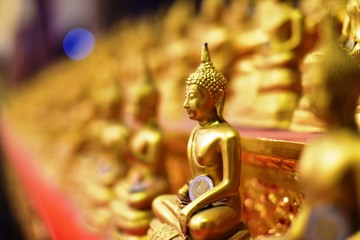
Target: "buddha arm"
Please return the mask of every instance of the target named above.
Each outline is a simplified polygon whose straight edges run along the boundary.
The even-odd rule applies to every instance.
[[[305,147],[302,152],[299,161],[298,172],[302,179],[301,181],[304,189],[307,189],[308,184],[312,183],[313,177],[311,173],[313,168],[314,158],[316,158],[316,150],[319,144],[313,143]],[[307,195],[307,199],[304,202],[302,207],[300,211],[292,223],[290,228],[286,235],[288,237],[284,239],[302,239],[306,226],[309,217],[311,213],[312,209],[313,200],[309,201],[309,195]]]
[[[289,230],[286,235],[285,239],[303,239],[306,226],[312,210],[312,208],[309,204],[305,203],[296,218],[293,222],[290,229]]]
[[[192,147],[194,143],[194,140],[195,134],[197,130],[198,126],[192,130],[192,131],[190,135],[187,147],[187,151],[188,165],[190,168],[190,172],[193,179],[195,176],[195,174],[192,161]]]
[[[229,197],[238,193],[238,187],[240,179],[240,139],[236,133],[229,132],[224,134],[229,136],[220,139],[219,142],[222,159],[223,169],[223,180],[217,185],[212,189],[202,195],[190,203],[182,209],[182,214],[186,215],[188,219],[198,210],[210,204],[223,199]]]
[[[190,200],[189,197],[189,184],[192,180],[192,179],[188,181],[178,190],[177,199],[179,208],[183,208],[186,204],[187,205]],[[192,131],[190,135],[187,148],[188,164],[190,168],[191,176],[194,177],[195,173],[193,167],[192,168],[191,155],[193,141],[197,127],[195,127]]]

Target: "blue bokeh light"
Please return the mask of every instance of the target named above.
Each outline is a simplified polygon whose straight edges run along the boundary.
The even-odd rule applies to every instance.
[[[93,34],[88,30],[83,28],[75,28],[71,30],[65,35],[63,42],[63,48],[66,55],[70,58],[77,61],[81,60],[88,56],[92,51],[94,47],[95,43],[95,39]]]

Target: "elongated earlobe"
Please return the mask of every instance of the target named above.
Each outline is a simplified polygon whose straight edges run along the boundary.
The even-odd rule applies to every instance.
[[[223,118],[222,114],[224,106],[225,95],[223,90],[219,90],[218,92],[218,96],[216,100],[215,106],[216,108],[217,114],[222,120]]]

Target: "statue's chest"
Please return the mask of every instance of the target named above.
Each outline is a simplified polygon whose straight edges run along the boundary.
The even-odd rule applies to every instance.
[[[131,140],[131,150],[134,152],[143,153],[143,154],[147,152],[148,142],[148,137],[146,133],[140,132],[142,133],[139,133],[135,134]]]
[[[191,149],[191,156],[193,159],[196,165],[200,167],[208,167],[217,164],[221,159],[220,151],[219,146],[219,140],[213,134],[209,133],[204,133],[200,132],[195,135],[192,143],[190,147]]]

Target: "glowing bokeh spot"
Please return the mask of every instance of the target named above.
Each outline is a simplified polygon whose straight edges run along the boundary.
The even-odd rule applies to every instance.
[[[89,31],[87,29],[81,28],[75,28],[71,30],[65,35],[63,42],[63,48],[66,55],[70,58],[78,61],[83,59],[89,55],[92,51],[94,47],[95,41],[94,35]]]

